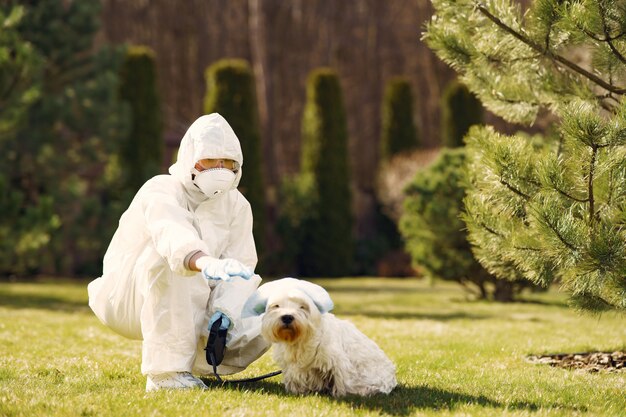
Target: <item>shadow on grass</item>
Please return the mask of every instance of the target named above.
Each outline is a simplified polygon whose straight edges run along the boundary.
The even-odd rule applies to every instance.
[[[460,393],[424,386],[410,387],[399,385],[388,395],[376,395],[369,397],[350,395],[340,398],[334,398],[324,394],[310,394],[316,396],[325,397],[335,402],[349,404],[352,408],[380,412],[378,413],[399,416],[405,416],[413,414],[415,410],[448,410],[452,411],[462,406],[473,405],[485,408],[508,410],[524,410],[533,412],[546,407],[545,405],[540,406],[531,402],[500,403],[482,395],[478,396]],[[244,383],[222,384],[215,380],[204,380],[210,388],[220,388],[244,391],[256,391],[261,393],[283,397],[298,397],[298,395],[287,393],[281,383],[277,381],[262,381],[251,383]],[[573,412],[585,412],[586,408],[577,408],[562,404],[554,404],[550,407],[569,410]]]
[[[513,303],[530,305],[534,305],[550,307],[555,307],[565,309],[570,309],[570,306],[564,301],[549,300],[531,299],[527,299],[523,298],[514,301]]]
[[[360,310],[345,311],[338,309],[336,313],[339,318],[346,316],[363,316],[371,318],[406,320],[423,320],[446,321],[461,320],[465,319],[472,320],[479,320],[490,319],[494,317],[494,315],[484,314],[472,314],[464,312],[434,313],[395,312],[387,312]]]
[[[86,301],[81,301],[69,300],[63,296],[36,294],[24,294],[15,292],[4,288],[0,288],[0,306],[8,308],[19,309],[41,309],[58,311],[77,312],[91,312]]]
[[[440,289],[436,287],[419,287],[407,285],[402,285],[386,286],[385,284],[373,285],[354,286],[337,284],[330,284],[324,283],[323,287],[330,293],[357,293],[380,294],[388,293],[392,294],[429,293],[433,293],[449,291],[443,288]]]
[[[451,293],[454,287],[438,285],[414,285],[415,280],[407,279],[406,283],[397,284],[395,282],[390,285],[381,277],[377,283],[368,283],[364,285],[347,285],[344,283],[334,283],[327,281],[321,283],[315,280],[311,280],[321,285],[330,293],[343,293],[400,294]],[[519,304],[533,304],[545,306],[552,306],[556,307],[569,308],[567,301],[557,300],[546,300],[538,298],[532,291],[526,290],[516,296],[515,300],[511,302],[501,302],[492,300],[488,301],[474,298],[475,294],[471,292],[463,291],[462,286],[457,286],[458,291],[457,295],[465,295],[466,297],[451,298],[449,301],[462,304],[483,303],[488,302],[496,305]],[[540,290],[537,294],[541,294]]]
[[[230,383],[227,381],[222,383],[213,378],[202,378],[202,381],[210,388],[219,388],[243,391],[255,391],[268,394],[281,396],[285,395],[288,396],[292,394],[287,394],[280,380],[280,376],[276,378],[272,378],[272,381],[267,381],[269,380],[247,383]]]

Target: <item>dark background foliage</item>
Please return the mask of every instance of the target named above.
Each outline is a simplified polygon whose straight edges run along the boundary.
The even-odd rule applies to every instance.
[[[164,1],[41,1],[3,2],[1,10],[6,29],[2,34],[3,47],[10,45],[0,62],[1,100],[11,104],[0,112],[3,157],[0,178],[0,204],[6,216],[0,221],[0,236],[6,249],[0,262],[5,274],[36,274],[95,275],[119,217],[138,188],[149,176],[166,172],[188,125],[204,112],[219,111],[230,121],[241,140],[246,160],[241,188],[252,204],[255,218],[255,235],[262,261],[281,274],[279,266],[288,264],[296,272],[337,275],[380,272],[379,261],[390,250],[401,250],[402,244],[385,202],[378,201],[376,180],[385,151],[436,149],[440,141],[440,95],[454,75],[419,41],[419,29],[432,13],[428,2],[335,1],[319,0],[285,2],[273,0],[191,1],[178,4]],[[323,67],[330,69],[332,87],[320,87],[314,100],[307,92],[306,77]],[[292,243],[313,238],[306,246],[320,265],[306,268],[302,248]],[[391,186],[400,191],[414,170]],[[425,158],[413,158],[424,166],[435,153],[428,151]],[[318,107],[313,118],[307,116],[307,107]]]

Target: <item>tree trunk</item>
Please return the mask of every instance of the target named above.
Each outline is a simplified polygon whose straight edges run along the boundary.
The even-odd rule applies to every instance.
[[[515,284],[512,282],[500,279],[495,281],[495,288],[493,296],[495,301],[502,302],[512,302],[514,299],[515,288]]]

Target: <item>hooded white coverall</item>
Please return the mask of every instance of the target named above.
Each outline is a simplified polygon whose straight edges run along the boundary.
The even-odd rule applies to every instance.
[[[220,374],[240,372],[269,348],[260,335],[261,326],[260,317],[241,318],[241,309],[246,300],[257,288],[261,280],[256,274],[247,281],[241,278],[209,284],[201,273],[186,268],[185,261],[198,250],[213,258],[234,258],[254,270],[257,258],[252,232],[252,214],[250,204],[236,188],[240,179],[243,157],[239,141],[229,124],[218,113],[199,117],[190,127],[181,141],[177,161],[169,170],[170,175],[159,175],[147,181],[138,192],[121,219],[104,258],[102,276],[88,284],[89,305],[103,323],[125,337],[142,340],[142,374],[156,374],[164,372],[191,372],[202,375],[212,374],[212,369],[206,362],[204,348],[206,344],[208,320],[218,310],[226,314],[231,320],[224,360],[218,368]],[[192,182],[191,171],[197,161],[206,158],[227,158],[237,161],[240,166],[233,188],[209,200]]]

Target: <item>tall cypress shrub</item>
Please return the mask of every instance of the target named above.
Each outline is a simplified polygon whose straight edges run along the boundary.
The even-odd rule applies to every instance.
[[[265,232],[265,205],[264,184],[262,168],[261,137],[254,78],[251,68],[247,61],[239,59],[225,59],[216,62],[207,69],[205,74],[206,78],[207,88],[204,105],[205,113],[217,112],[227,120],[239,138],[244,156],[243,174],[239,188],[251,204],[254,220],[253,230],[258,254],[261,262],[259,266],[263,269]]]
[[[162,121],[160,103],[157,86],[156,66],[154,53],[150,48],[143,46],[130,46],[127,51],[124,62],[120,71],[120,98],[129,104],[131,115],[131,127],[128,139],[120,145],[120,162],[124,172],[123,179],[126,190],[133,193],[139,189],[145,181],[160,172],[164,151],[164,142],[162,132]]]
[[[382,109],[381,160],[385,160],[394,155],[402,152],[414,149],[418,146],[419,142],[416,128],[414,123],[413,114],[413,97],[410,82],[405,78],[398,77],[390,80],[387,84],[384,95]]]
[[[300,259],[300,266],[304,275],[327,276],[338,276],[350,273],[353,255],[351,199],[347,143],[348,139],[346,117],[338,76],[333,70],[323,68],[313,71],[309,77],[307,87],[307,99],[304,111],[302,131],[303,135],[302,174],[313,178],[313,191],[316,197],[315,204],[315,215],[311,221],[307,244],[303,249]]]
[[[380,169],[381,171],[390,159],[395,155],[416,149],[420,142],[413,115],[414,111],[413,103],[414,99],[410,82],[406,77],[396,77],[389,80],[386,84],[381,105]],[[356,260],[358,264],[357,273],[369,275],[378,273],[377,263],[388,253],[402,247],[402,240],[397,223],[385,214],[381,203],[378,201],[374,212],[375,234],[364,238],[357,242],[357,253]]]
[[[478,124],[483,124],[484,114],[483,108],[481,102],[470,92],[466,86],[458,81],[454,80],[448,84],[442,95],[441,103],[442,131],[442,141],[443,145],[449,148],[460,147],[464,145],[463,139],[471,126]]]

